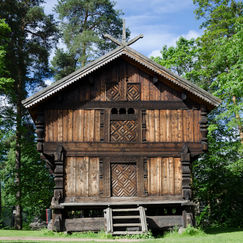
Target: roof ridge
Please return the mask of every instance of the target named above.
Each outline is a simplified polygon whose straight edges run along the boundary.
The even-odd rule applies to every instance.
[[[38,92],[22,101],[22,104],[27,108],[28,108],[42,101],[48,97],[54,94],[82,78],[124,54],[127,56],[156,73],[166,78],[175,84],[185,89],[191,93],[197,96],[210,104],[214,106],[218,106],[221,102],[221,100],[199,87],[187,80],[179,76],[140,53],[133,49],[124,45],[120,46],[104,55],[98,58],[92,62],[61,79],[53,83],[47,87]]]

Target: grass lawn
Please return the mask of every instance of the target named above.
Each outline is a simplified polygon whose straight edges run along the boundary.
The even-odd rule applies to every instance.
[[[162,238],[150,239],[139,239],[139,242],[150,243],[154,243],[152,242],[159,243],[184,243],[182,242],[191,243],[228,243],[232,242],[239,243],[243,243],[243,230],[231,229],[221,229],[217,230],[210,230],[206,233],[202,232],[195,233],[197,234],[193,236],[188,235],[188,233],[180,235],[178,233],[174,233],[168,234]],[[65,242],[71,242],[71,239],[80,238],[87,239],[87,238],[99,239],[103,242],[109,242],[105,239],[116,239],[109,235],[108,236],[103,232],[98,233],[98,234],[90,232],[84,233],[75,233],[71,235],[68,235],[64,233],[56,233],[45,230],[43,231],[29,231],[21,230],[23,231],[9,230],[0,230],[0,242],[38,242],[39,240],[31,241],[24,240],[20,241],[6,240],[1,240],[1,237],[21,237],[44,238],[60,238],[60,241],[51,241],[53,242],[60,242],[64,237],[67,241]],[[40,242],[51,242],[49,241],[39,241]],[[79,241],[84,242],[85,241]]]

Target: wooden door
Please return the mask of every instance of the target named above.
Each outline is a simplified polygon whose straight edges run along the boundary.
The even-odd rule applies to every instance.
[[[132,197],[137,196],[137,180],[136,163],[128,163],[126,162],[122,163],[118,162],[120,163],[111,163],[111,195],[114,197]]]

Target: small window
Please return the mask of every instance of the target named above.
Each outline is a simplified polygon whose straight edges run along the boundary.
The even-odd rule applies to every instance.
[[[133,108],[129,108],[128,110],[128,114],[135,114],[135,112]]]
[[[126,109],[124,108],[120,108],[119,110],[119,114],[126,114]]]
[[[117,108],[112,108],[111,110],[111,114],[118,114],[118,112]]]

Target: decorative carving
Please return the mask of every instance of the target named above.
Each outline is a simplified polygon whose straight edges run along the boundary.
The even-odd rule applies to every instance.
[[[52,204],[51,202],[52,207],[58,206],[63,198],[64,198],[64,148],[61,146],[63,145],[58,145],[55,153],[54,154],[55,169],[54,170],[54,180],[55,184],[54,191],[54,196],[52,199]]]
[[[53,174],[54,172],[55,167],[54,156],[53,154],[50,155],[45,153],[41,153],[41,159],[42,159],[46,162],[46,166],[50,173]]]
[[[100,195],[103,195],[104,191],[103,193],[103,171],[104,173],[103,169],[104,171],[103,166],[103,161],[100,157],[99,162],[99,182],[100,186],[99,191]]]
[[[201,115],[200,126],[200,130],[202,137],[201,141],[202,145],[202,149],[205,151],[207,151],[208,147],[207,141],[208,125],[207,111],[205,106],[202,106],[201,109]]]
[[[120,90],[119,83],[114,82],[112,83],[106,83],[106,97],[108,101],[116,101],[121,99],[121,94]]]
[[[126,163],[114,163],[112,164],[111,165],[112,187],[112,196],[119,197],[132,197],[137,195],[137,185],[136,168],[136,164]]]
[[[111,142],[136,142],[137,138],[137,122],[133,120],[128,120],[130,121],[111,121],[111,132],[110,136]]]
[[[185,228],[189,225],[193,226],[195,225],[194,218],[194,206],[185,206],[185,207],[182,213],[183,219],[183,227]]]
[[[146,142],[146,110],[142,110],[142,142]]]
[[[104,126],[105,118],[105,114],[104,110],[101,110],[100,113],[100,142],[104,142],[105,133]]]
[[[59,210],[55,209],[53,213],[52,230],[58,232],[64,231],[63,230],[63,220],[62,211],[58,209]]]
[[[145,196],[148,196],[148,173],[147,162],[147,158],[144,158],[143,162],[144,170],[144,192]]]
[[[182,174],[182,197],[186,200],[190,200],[192,196],[191,188],[190,183],[191,185],[191,175],[190,162],[190,158],[191,158],[189,149],[187,144],[184,144],[181,155]]]
[[[136,101],[140,100],[140,84],[135,83],[137,84],[128,83],[127,86],[127,100],[130,101]]]
[[[37,150],[40,152],[44,151],[43,150],[44,136],[45,132],[44,119],[44,113],[42,112],[38,112],[36,120],[35,119],[36,131],[35,129],[37,136]]]

